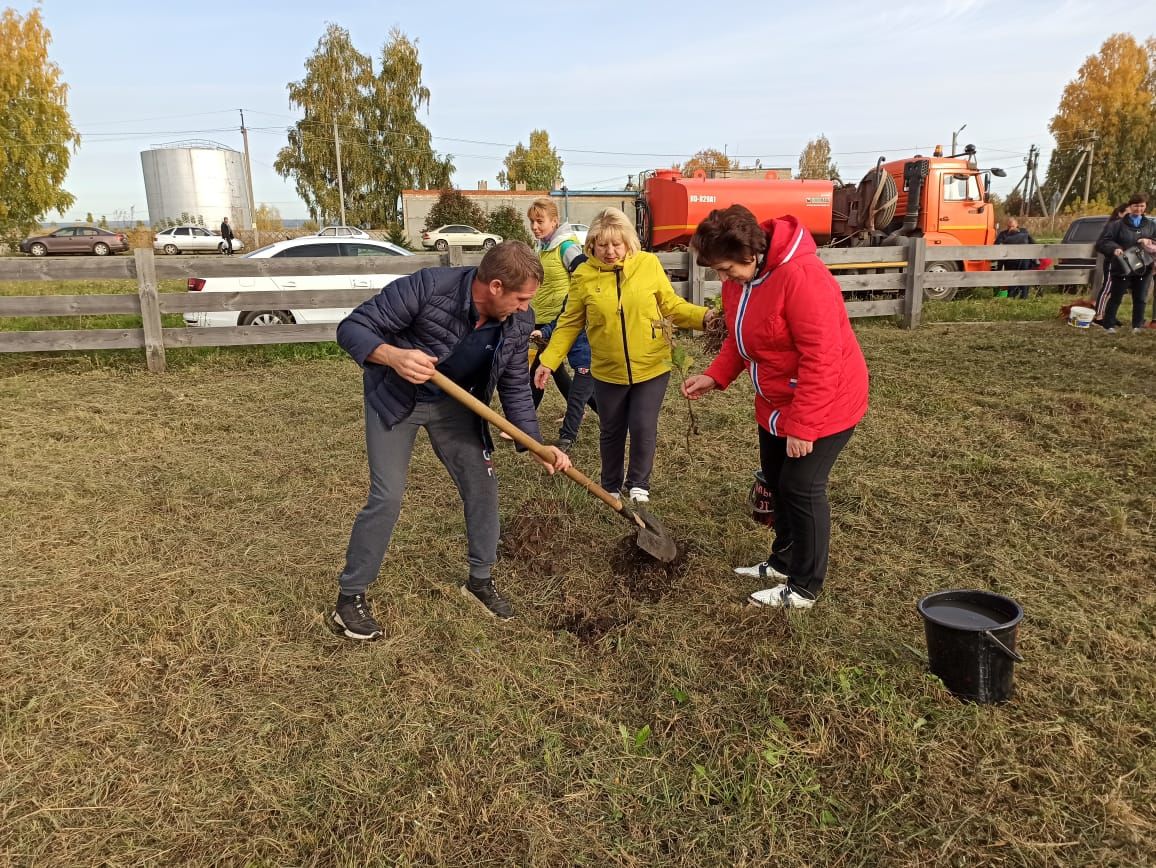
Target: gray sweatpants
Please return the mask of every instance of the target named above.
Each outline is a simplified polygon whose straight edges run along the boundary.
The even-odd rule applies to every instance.
[[[339,583],[341,593],[349,595],[362,593],[377,579],[400,509],[413,447],[419,428],[425,427],[435,453],[450,474],[463,501],[468,545],[469,577],[476,579],[488,579],[495,561],[499,536],[498,491],[496,475],[489,456],[481,442],[479,417],[449,398],[436,402],[418,403],[412,414],[389,430],[369,404],[365,406],[367,451],[370,474],[369,498],[354,522]]]

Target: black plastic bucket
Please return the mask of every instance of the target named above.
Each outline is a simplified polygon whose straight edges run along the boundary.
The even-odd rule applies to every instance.
[[[1011,598],[981,590],[946,590],[927,595],[918,602],[917,608],[924,621],[930,670],[939,677],[953,694],[964,700],[987,704],[1007,702],[1013,695],[1014,663],[1024,660],[1015,650],[1017,627],[1023,616],[1023,609]]]

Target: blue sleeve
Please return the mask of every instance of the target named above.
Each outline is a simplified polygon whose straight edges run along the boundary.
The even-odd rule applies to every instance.
[[[382,343],[392,343],[393,336],[411,326],[433,291],[434,279],[427,268],[393,281],[380,292],[357,307],[337,326],[336,341],[358,364],[364,366],[369,355]]]

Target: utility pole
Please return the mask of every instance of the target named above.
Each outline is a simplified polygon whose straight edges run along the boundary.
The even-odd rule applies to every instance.
[[[957,153],[957,144],[958,134],[966,128],[967,124],[965,122],[963,125],[952,133],[952,143],[950,156],[955,156]]]
[[[1053,208],[1052,219],[1052,224],[1054,228],[1056,213],[1060,204],[1062,204],[1069,192],[1075,179],[1089,154],[1088,148],[1085,148],[1081,153],[1079,159],[1070,176],[1067,183],[1057,201],[1057,205]],[[1085,197],[1085,204],[1087,200]]]
[[[1041,185],[1039,184],[1037,172],[1039,152],[1037,148],[1032,167],[1032,172],[1033,184],[1038,201],[1040,205],[1042,214],[1048,217],[1048,207],[1043,197]]]
[[[1024,187],[1020,217],[1025,217],[1030,216],[1032,191],[1032,180],[1034,173],[1034,163],[1036,146],[1031,144],[1026,162],[1026,167],[1025,174],[1022,180]]]
[[[1087,158],[1087,165],[1085,178],[1084,197],[1084,205],[1087,206],[1089,202],[1091,177],[1092,171],[1092,163],[1096,138],[1096,133],[1093,132],[1091,140],[1087,146],[1086,150]]]
[[[336,117],[334,117],[333,124],[333,130],[336,153],[337,175],[339,194],[340,216],[340,225],[346,225],[346,218],[343,187],[342,165],[341,154],[341,146],[337,121]]]
[[[243,109],[239,109],[241,124],[241,131],[243,143],[250,222],[249,228],[253,231],[253,249],[260,248],[259,232],[256,222],[256,206],[254,197],[248,133],[244,120]]]

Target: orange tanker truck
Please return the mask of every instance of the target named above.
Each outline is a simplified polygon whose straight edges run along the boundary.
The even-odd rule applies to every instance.
[[[699,222],[712,210],[739,203],[749,208],[760,221],[789,213],[802,221],[820,245],[843,247],[884,246],[903,243],[906,238],[922,236],[927,242],[928,272],[987,271],[991,265],[986,261],[935,259],[934,246],[983,245],[995,243],[995,209],[989,202],[990,175],[1005,176],[1002,169],[979,170],[973,145],[967,145],[963,154],[944,157],[938,147],[933,155],[879,162],[857,185],[817,180],[778,180],[770,172],[766,178],[708,178],[700,171],[687,178],[675,169],[643,174],[637,208],[638,232],[646,249],[669,250],[686,246]],[[956,288],[928,287],[926,297],[943,300],[955,296]]]

